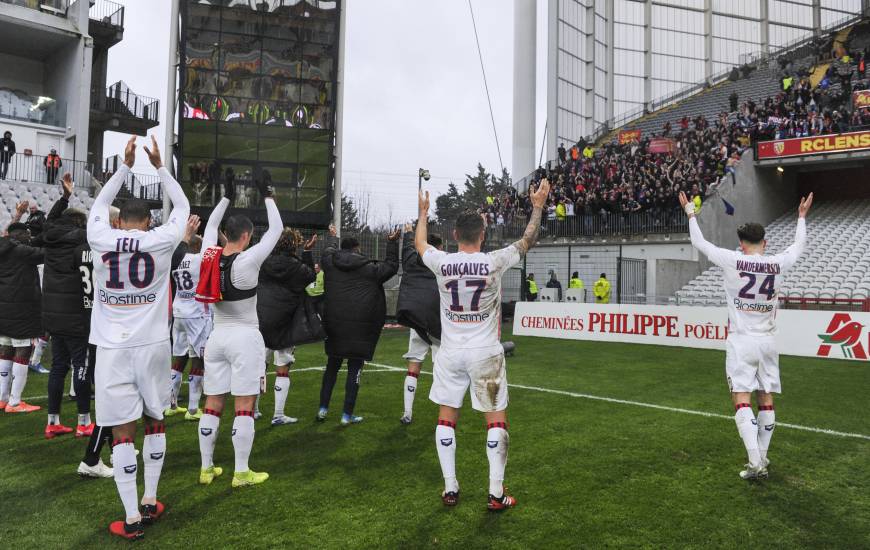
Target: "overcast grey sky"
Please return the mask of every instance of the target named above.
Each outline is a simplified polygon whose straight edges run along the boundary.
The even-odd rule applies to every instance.
[[[347,16],[344,134],[344,188],[352,196],[369,193],[379,221],[408,219],[416,215],[416,171],[421,166],[429,169],[433,177],[428,186],[435,194],[444,191],[452,178],[460,186],[466,173],[474,172],[479,161],[492,173],[500,170],[467,0],[346,0]],[[123,80],[138,94],[158,98],[166,106],[170,0],[117,0],[126,6],[125,39],[110,50],[108,83]],[[472,0],[504,164],[510,169],[512,136],[513,4],[510,0]],[[124,136],[106,133],[106,156],[122,148]],[[543,88],[538,88],[538,145],[543,127]],[[166,120],[162,109],[161,124],[155,132],[162,145]],[[136,170],[148,171],[147,159],[140,155]],[[543,29],[543,11],[538,14],[538,29]],[[543,75],[541,58],[537,73]]]

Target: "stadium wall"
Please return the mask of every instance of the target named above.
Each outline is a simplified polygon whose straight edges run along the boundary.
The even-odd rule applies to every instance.
[[[655,262],[655,295],[658,297],[665,297],[674,296],[676,292],[695,278],[702,272],[699,262],[692,260],[662,259]]]
[[[795,170],[786,170],[781,173],[772,168],[762,169],[755,167],[753,152],[748,150],[743,156],[741,164],[737,167],[733,181],[731,176],[726,177],[714,194],[707,198],[698,218],[700,226],[707,240],[720,247],[732,249],[738,246],[736,230],[743,223],[756,222],[766,225],[772,222],[790,208],[797,206],[798,198],[796,175]],[[702,269],[707,269],[711,265],[706,258],[696,253],[695,257],[700,263]],[[734,207],[734,215],[726,214],[723,199]]]

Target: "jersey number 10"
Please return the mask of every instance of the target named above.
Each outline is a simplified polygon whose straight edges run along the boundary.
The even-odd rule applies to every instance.
[[[136,288],[144,288],[150,285],[154,279],[155,271],[155,263],[153,258],[148,252],[137,252],[130,255],[128,260],[127,271],[129,281]],[[125,285],[121,278],[121,261],[119,252],[109,252],[102,255],[101,260],[108,265],[109,273],[109,279],[106,283],[106,288],[113,289],[123,289]]]

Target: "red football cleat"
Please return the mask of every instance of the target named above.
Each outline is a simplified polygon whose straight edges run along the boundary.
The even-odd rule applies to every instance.
[[[57,436],[67,434],[73,432],[73,429],[68,427],[61,424],[57,424],[53,425],[46,425],[45,430],[45,439],[51,439]]]
[[[5,409],[8,404],[8,402],[6,401],[0,401],[0,412],[5,412]]]
[[[442,501],[445,506],[452,507],[457,505],[459,500],[459,491],[451,491],[449,492],[444,492],[441,497]]]
[[[131,541],[139,540],[144,537],[144,530],[141,521],[131,524],[125,523],[127,522],[123,520],[111,522],[109,529],[111,534],[124,538]]]
[[[141,511],[142,519],[142,523],[146,525],[151,525],[159,519],[165,511],[165,505],[157,500],[156,503],[152,505],[142,505]]]
[[[490,494],[488,498],[488,502],[487,507],[489,511],[502,511],[516,506],[517,502],[515,498],[507,494],[506,490],[505,490],[502,497],[495,497]]]
[[[36,411],[42,408],[39,406],[31,405],[21,400],[18,405],[13,406],[8,404],[4,409],[6,413],[28,413]]]
[[[75,437],[79,438],[84,437],[90,437],[92,434],[95,427],[95,423],[91,423],[87,425],[78,425],[76,429]]]

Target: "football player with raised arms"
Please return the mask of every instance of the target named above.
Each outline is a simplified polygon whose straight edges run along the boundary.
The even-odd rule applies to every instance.
[[[126,144],[123,164],[96,197],[88,218],[87,239],[92,251],[95,292],[89,341],[96,346],[95,384],[96,418],[98,426],[112,426],[114,478],[125,510],[126,520],[113,522],[110,527],[111,534],[134,540],[144,536],[143,526],[153,522],[163,513],[164,507],[157,499],[157,489],[166,451],[166,444],[163,412],[169,402],[168,358],[171,353],[169,335],[169,278],[172,254],[182,238],[189,211],[189,204],[180,185],[164,167],[156,141],[152,135],[152,149],[144,148],[161,179],[164,191],[172,202],[173,208],[165,224],[150,230],[151,219],[149,207],[143,200],[129,199],[121,205],[119,217],[120,230],[110,226],[109,207],[135,163],[135,135]],[[144,466],[144,490],[140,509],[137,497],[137,460],[134,441],[138,418],[144,418],[145,434],[142,450]]]
[[[544,178],[536,191],[530,194],[533,210],[523,238],[505,248],[487,253],[480,252],[485,235],[485,223],[481,214],[470,211],[460,214],[455,223],[454,236],[459,246],[458,253],[449,253],[437,249],[427,242],[429,194],[420,192],[419,213],[415,238],[416,249],[424,264],[435,273],[440,295],[441,346],[434,358],[434,377],[429,399],[440,405],[439,418],[435,434],[435,442],[445,484],[441,499],[446,506],[454,506],[458,503],[460,489],[455,470],[456,437],[455,428],[466,391],[470,391],[472,408],[484,413],[487,425],[486,451],[489,463],[489,485],[488,510],[503,511],[516,505],[516,499],[505,493],[503,483],[509,443],[507,417],[508,393],[504,353],[500,340],[501,316],[501,280],[503,273],[518,263],[537,241],[543,208],[549,193],[549,182]]]
[[[201,455],[200,484],[209,484],[223,472],[213,462],[215,444],[226,394],[231,393],[234,399],[235,416],[232,428],[232,439],[235,455],[235,471],[231,486],[239,487],[262,483],[268,478],[268,473],[250,471],[248,463],[255,435],[254,406],[265,378],[265,343],[259,328],[257,309],[257,289],[261,266],[271,253],[283,232],[283,224],[270,188],[259,179],[256,184],[265,201],[269,225],[258,244],[248,248],[254,228],[250,219],[242,215],[232,215],[224,222],[225,247],[217,247],[219,226],[230,203],[229,197],[233,195],[232,183],[226,183],[225,195],[214,208],[206,226],[203,239],[204,252],[196,300],[213,303],[214,321],[204,354],[205,371],[203,388],[206,395],[206,403],[199,424],[199,440]]]
[[[773,394],[781,392],[779,358],[775,340],[778,294],[783,277],[795,264],[803,252],[806,244],[806,227],[805,218],[813,201],[813,193],[801,199],[798,210],[798,218],[794,243],[783,252],[773,255],[764,255],[767,244],[764,227],[756,223],[747,223],[738,228],[740,251],[719,248],[704,239],[694,212],[694,203],[681,192],[679,196],[680,203],[688,215],[691,242],[695,248],[723,270],[725,292],[728,309],[728,335],[726,343],[726,375],[735,408],[735,422],[748,456],[748,464],[739,474],[742,479],[751,480],[767,477],[769,462],[767,454],[775,425]],[[753,413],[750,396],[755,393],[759,412],[757,418]]]

